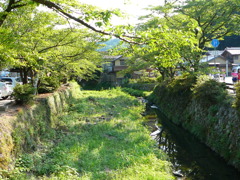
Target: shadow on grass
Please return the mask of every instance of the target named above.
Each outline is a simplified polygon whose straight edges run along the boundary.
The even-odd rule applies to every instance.
[[[148,131],[142,126],[139,120],[141,111],[140,104],[136,99],[126,95],[121,94],[116,96],[107,93],[107,97],[99,97],[95,95],[86,94],[82,97],[73,100],[67,114],[61,117],[59,122],[57,138],[54,140],[55,144],[45,155],[40,158],[33,172],[39,176],[54,174],[67,171],[66,167],[73,169],[80,175],[77,177],[85,176],[92,179],[112,179],[115,175],[117,170],[119,172],[129,167],[134,166],[137,164],[146,164],[150,162],[153,153],[152,142],[149,137]]]

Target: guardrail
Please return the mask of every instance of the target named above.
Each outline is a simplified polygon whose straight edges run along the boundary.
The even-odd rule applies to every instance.
[[[228,90],[233,90],[235,93],[235,89],[234,84],[230,83],[225,83],[227,87]]]

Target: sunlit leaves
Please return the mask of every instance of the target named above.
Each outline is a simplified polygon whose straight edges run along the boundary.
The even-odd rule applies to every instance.
[[[95,35],[90,33],[83,29],[76,29],[64,27],[65,28],[57,28],[61,24],[63,25],[67,23],[58,16],[49,12],[45,12],[24,8],[15,12],[8,16],[8,18],[4,23],[0,30],[2,42],[1,40],[2,45],[0,49],[2,59],[6,62],[5,67],[25,68],[28,71],[32,71],[36,73],[41,73],[40,77],[56,71],[59,77],[81,76],[81,78],[87,77],[97,69],[97,66],[100,61],[100,55],[96,52],[97,46],[95,40]]]
[[[213,38],[221,39],[228,35],[235,34],[239,34],[240,15],[240,9],[239,2],[235,0],[231,0],[227,1],[223,0],[187,0],[183,3],[172,4],[171,1],[163,6],[160,6],[151,8],[152,14],[141,18],[146,20],[146,22],[139,25],[136,29],[138,34],[141,38],[139,42],[146,45],[132,47],[133,53],[128,50],[125,53],[134,58],[142,58],[142,60],[149,62],[161,71],[161,70],[168,71],[176,70],[176,68],[189,71],[192,70],[198,71],[200,64],[199,64],[203,51],[210,43]]]

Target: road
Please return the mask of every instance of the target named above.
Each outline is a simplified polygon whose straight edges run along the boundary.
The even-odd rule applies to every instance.
[[[4,100],[0,99],[0,112],[1,112],[5,111],[8,106],[14,102],[14,100],[10,99],[8,99]]]
[[[225,80],[226,81],[222,81],[224,80],[220,79],[220,82],[224,82],[226,83],[233,84],[232,79],[232,77],[230,76],[228,77],[226,77]]]

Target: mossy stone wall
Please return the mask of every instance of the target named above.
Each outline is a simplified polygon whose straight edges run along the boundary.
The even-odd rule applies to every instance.
[[[36,149],[41,139],[47,136],[51,136],[54,132],[54,128],[56,127],[57,119],[61,114],[73,97],[74,92],[80,88],[76,84],[72,84],[71,86],[58,91],[45,98],[37,98],[35,104],[30,107],[20,109],[16,115],[12,116],[5,116],[1,119],[0,124],[0,169],[7,169],[11,168],[11,164],[14,160],[17,155],[23,152],[30,152]]]
[[[214,104],[208,107],[203,106],[202,103],[190,98],[183,101],[182,95],[176,96],[176,92],[174,95],[168,94],[163,97],[160,95],[165,91],[161,88],[157,87],[154,92],[151,99],[170,120],[186,129],[193,134],[204,143],[221,156],[230,164],[234,166],[240,170],[240,123],[239,114],[236,108],[233,107],[231,102],[214,105]]]

